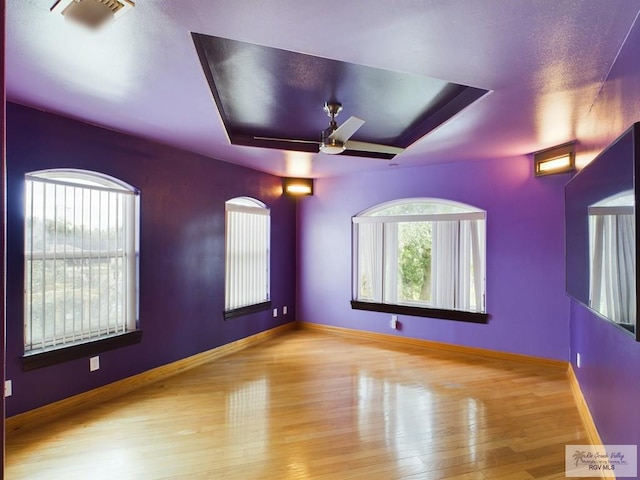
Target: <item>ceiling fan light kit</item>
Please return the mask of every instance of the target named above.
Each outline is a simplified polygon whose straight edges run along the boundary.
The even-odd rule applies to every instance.
[[[322,141],[320,145],[320,151],[326,154],[338,154],[342,153],[345,149],[345,144],[337,139],[332,139],[328,138],[328,139]]]
[[[345,151],[344,143],[338,140],[334,139],[330,139],[320,144],[320,150],[322,153],[326,153],[330,155],[336,155]]]

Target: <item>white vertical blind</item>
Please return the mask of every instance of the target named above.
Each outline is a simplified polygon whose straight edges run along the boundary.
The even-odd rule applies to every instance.
[[[270,215],[270,211],[259,202],[245,197],[241,197],[226,202],[226,244],[225,279],[225,310],[231,310],[268,301],[270,288],[269,281]]]
[[[64,346],[68,344],[135,329],[136,317],[136,235],[136,192],[92,172],[66,171],[48,171],[26,175],[25,256],[25,352]]]

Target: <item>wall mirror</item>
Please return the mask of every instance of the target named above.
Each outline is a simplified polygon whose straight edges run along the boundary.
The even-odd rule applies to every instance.
[[[618,326],[640,341],[640,336],[636,325],[638,316],[637,290],[638,286],[636,261],[638,221],[635,211],[638,195],[638,184],[636,173],[640,165],[638,137],[640,133],[640,123],[636,123],[575,176],[565,187],[566,255],[566,288],[569,295],[605,319]]]

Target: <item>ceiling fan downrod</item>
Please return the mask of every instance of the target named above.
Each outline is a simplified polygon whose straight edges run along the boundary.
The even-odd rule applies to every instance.
[[[329,129],[331,129],[331,133],[337,129],[337,123],[335,118],[339,113],[342,109],[342,104],[337,102],[333,103],[325,102],[324,106],[324,110],[330,118],[330,125]]]
[[[321,152],[329,154],[335,154],[342,153],[345,149],[344,142],[338,139],[330,137],[337,130],[338,126],[335,118],[342,109],[342,104],[338,103],[332,103],[326,102],[324,106],[324,110],[330,118],[330,123],[328,128],[322,132],[322,137],[320,147]]]

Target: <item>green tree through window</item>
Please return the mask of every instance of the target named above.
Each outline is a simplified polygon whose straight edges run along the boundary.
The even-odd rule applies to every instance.
[[[427,222],[412,222],[399,224],[399,258],[400,286],[399,297],[411,301],[430,302],[431,274],[431,224]]]

